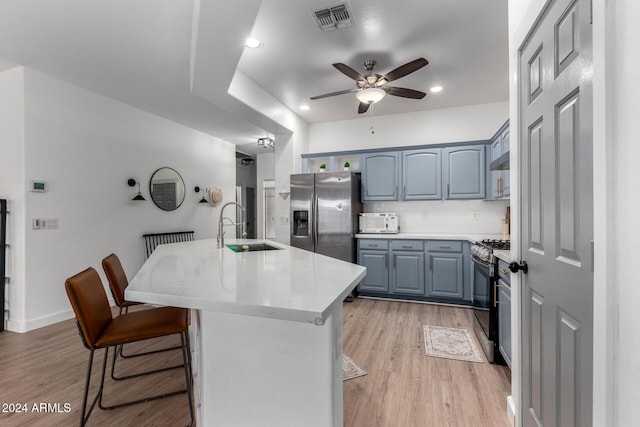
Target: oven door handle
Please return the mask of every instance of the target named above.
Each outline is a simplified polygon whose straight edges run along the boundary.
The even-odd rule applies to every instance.
[[[482,260],[474,255],[472,255],[472,260],[474,263],[482,265],[483,267],[490,268],[491,264],[490,262]]]

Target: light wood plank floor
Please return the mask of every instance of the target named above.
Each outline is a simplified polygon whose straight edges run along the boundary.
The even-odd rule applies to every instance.
[[[472,312],[467,309],[421,304],[374,300],[357,298],[353,303],[345,303],[344,351],[369,373],[365,376],[344,382],[345,427],[470,426],[509,427],[506,415],[506,397],[509,393],[510,381],[508,368],[487,364],[433,358],[425,356],[422,332],[422,324],[471,328]],[[7,411],[10,404],[27,404],[28,412],[18,413],[0,412],[0,426],[50,427],[78,425],[88,352],[82,345],[74,321],[70,320],[24,334],[0,332],[0,406]],[[95,409],[89,421],[89,426],[182,426],[188,422],[188,408],[185,394],[111,411]],[[183,370],[176,369],[167,373],[126,381],[106,381],[105,400],[107,404],[184,387]],[[122,375],[144,368],[167,366],[180,362],[179,352],[175,351],[144,358],[127,360],[120,366]],[[176,339],[170,338],[144,344],[129,345],[131,351],[155,348],[177,343]],[[60,412],[33,412],[33,404],[60,404]],[[97,381],[102,355],[94,363],[93,375]],[[64,403],[70,404],[71,412],[64,412]]]
[[[365,376],[346,381],[344,385],[344,425],[353,427],[376,426],[493,427],[510,426],[506,413],[506,398],[510,393],[510,372],[508,368],[487,363],[479,363],[445,359],[426,356],[424,348],[423,325],[467,328],[475,338],[472,329],[472,309],[426,304],[397,302],[357,298],[352,304],[345,304],[344,337],[343,351],[369,373]]]

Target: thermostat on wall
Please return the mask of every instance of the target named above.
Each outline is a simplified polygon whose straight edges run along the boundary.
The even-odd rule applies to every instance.
[[[31,191],[34,192],[46,192],[47,190],[46,186],[46,182],[42,181],[31,181]]]

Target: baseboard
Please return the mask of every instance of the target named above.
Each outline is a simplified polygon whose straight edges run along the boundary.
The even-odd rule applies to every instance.
[[[415,303],[420,304],[435,305],[467,309],[473,309],[473,306],[468,305],[447,303],[442,302],[428,301],[416,300],[397,298],[380,297],[376,296],[363,295],[359,294],[357,298],[376,300],[387,301],[400,302]]]
[[[72,310],[67,310],[62,312],[40,317],[32,320],[22,322],[10,320],[7,321],[7,330],[13,332],[24,333],[70,319],[74,317],[74,314]]]
[[[511,395],[510,395],[508,396],[507,397],[507,416],[511,424],[511,426],[515,426],[515,405],[513,399]]]

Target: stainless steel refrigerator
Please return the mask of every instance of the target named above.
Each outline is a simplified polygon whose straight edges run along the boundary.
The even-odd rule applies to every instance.
[[[356,262],[356,248],[355,235],[358,231],[358,214],[362,212],[362,205],[360,201],[360,174],[351,172],[316,173],[291,175],[290,185],[291,209],[290,219],[291,225],[291,232],[290,241],[292,246],[318,253],[349,262]]]

